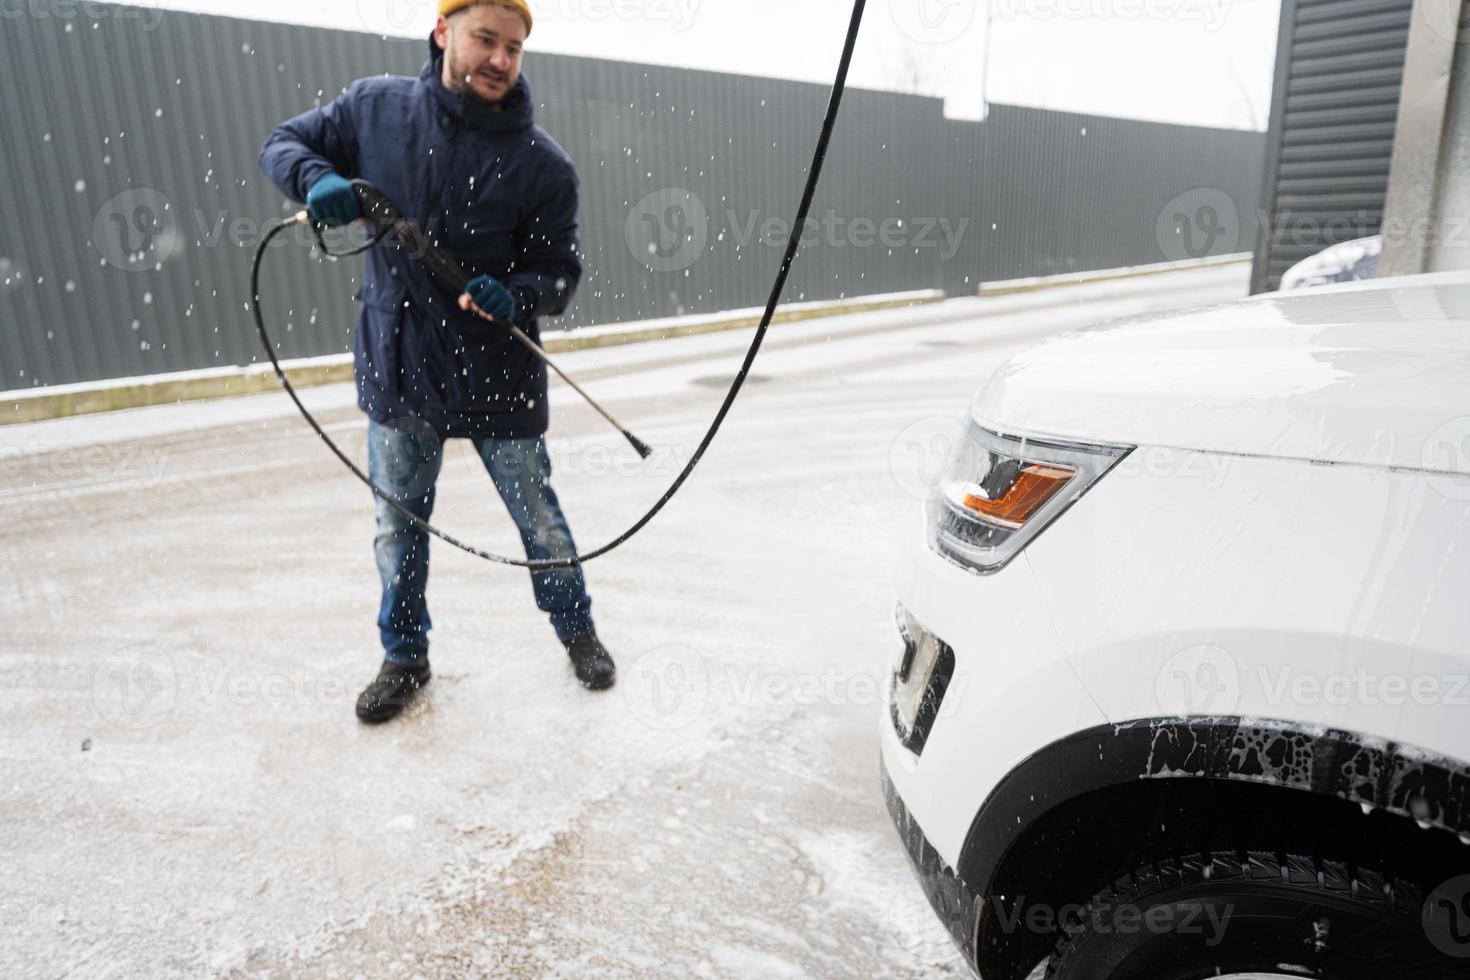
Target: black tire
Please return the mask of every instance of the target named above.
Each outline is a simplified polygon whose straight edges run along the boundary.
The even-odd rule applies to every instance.
[[[1470,976],[1470,959],[1450,957],[1435,947],[1423,926],[1421,893],[1413,885],[1339,862],[1256,851],[1216,851],[1146,862],[1095,898],[1079,916],[1073,916],[1048,965],[1045,980],[1189,980],[1257,974],[1273,977],[1311,977],[1326,980],[1464,980]]]

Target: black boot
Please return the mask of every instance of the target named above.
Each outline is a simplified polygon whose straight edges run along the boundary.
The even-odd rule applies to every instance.
[[[416,692],[428,683],[432,675],[428,663],[418,668],[409,668],[384,660],[377,677],[359,696],[356,707],[357,716],[364,722],[375,723],[385,722],[398,715],[406,706]]]
[[[585,688],[595,691],[605,690],[613,686],[616,680],[616,667],[610,655],[594,633],[578,638],[565,645],[573,664],[577,678]]]

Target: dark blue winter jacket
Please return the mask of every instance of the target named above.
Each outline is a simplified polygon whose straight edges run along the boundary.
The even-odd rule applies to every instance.
[[[260,160],[265,173],[283,193],[301,202],[317,179],[329,172],[370,181],[463,265],[469,276],[485,274],[500,280],[517,300],[516,323],[539,340],[537,317],[564,312],[582,275],[578,234],[578,180],[571,158],[534,122],[530,88],[523,77],[498,108],[446,89],[441,82],[442,49],[430,38],[430,58],[417,79],[387,76],[359,80],[333,102],[283,123],[266,141]],[[355,364],[360,408],[380,422],[411,416],[424,419],[444,436],[520,438],[544,434],[548,425],[546,368],[503,328],[459,309],[456,294],[441,284],[391,237],[368,253],[355,346]]]

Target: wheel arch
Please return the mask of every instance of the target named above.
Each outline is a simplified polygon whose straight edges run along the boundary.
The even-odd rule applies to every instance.
[[[1387,859],[1445,871],[1447,861],[1470,872],[1470,799],[1470,766],[1395,743],[1348,732],[1238,717],[1147,718],[1085,730],[1046,747],[1012,770],[990,795],[971,824],[955,872],[977,902],[969,952],[986,980],[1021,980],[1048,951],[1056,935],[1017,927],[1016,903],[1057,908],[1088,899],[1117,873],[1116,864],[1133,848],[1162,839],[1192,819],[1205,820],[1229,812],[1263,815],[1282,837],[1330,847],[1333,837],[1369,835]]]

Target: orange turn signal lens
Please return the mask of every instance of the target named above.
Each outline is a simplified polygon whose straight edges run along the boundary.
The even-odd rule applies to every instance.
[[[1020,529],[1049,500],[1078,474],[1075,469],[1052,465],[1035,463],[1022,468],[1015,481],[998,499],[991,500],[972,492],[964,494],[963,504],[965,508],[985,520],[1012,529]]]

